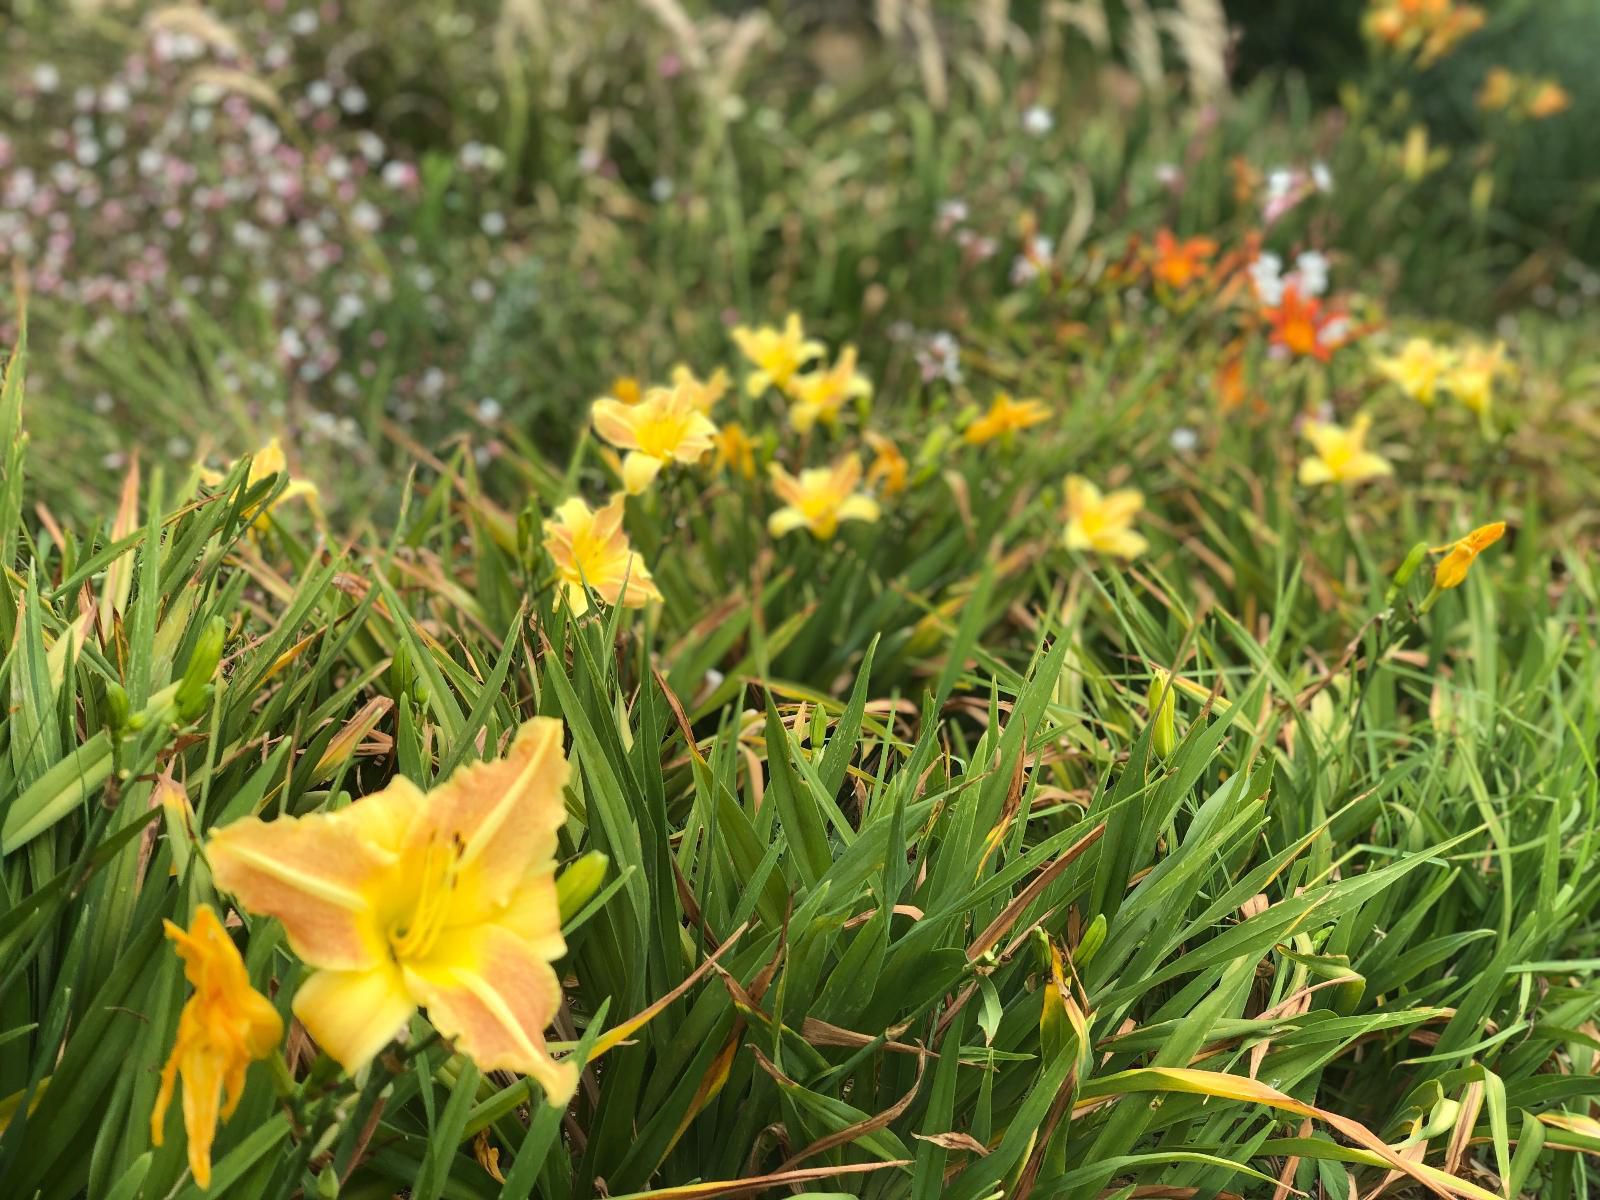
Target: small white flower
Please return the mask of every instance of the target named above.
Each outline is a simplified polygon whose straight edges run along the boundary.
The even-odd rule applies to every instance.
[[[1310,174],[1313,182],[1318,191],[1331,192],[1333,188],[1333,178],[1331,172],[1326,163],[1319,161],[1312,165]]]
[[[486,423],[491,423],[500,419],[503,410],[499,401],[493,397],[482,397],[477,405],[477,413],[478,419]]]
[[[1329,265],[1326,256],[1315,250],[1304,252],[1297,257],[1295,272],[1301,293],[1309,297],[1321,296],[1327,290]]]
[[[1037,137],[1046,135],[1054,129],[1054,118],[1048,109],[1041,105],[1036,104],[1025,110],[1022,116],[1022,125],[1025,131],[1031,135]]]
[[[54,93],[60,85],[61,79],[59,70],[54,64],[46,62],[36,65],[32,73],[32,81],[36,89],[44,93]]]
[[[675,186],[672,179],[663,176],[653,179],[650,190],[652,198],[659,204],[663,204],[669,201],[675,193]]]
[[[1326,346],[1336,346],[1341,344],[1348,338],[1350,323],[1345,317],[1335,317],[1322,326],[1317,335],[1319,342]]]
[[[959,197],[941,202],[938,212],[938,217],[940,224],[948,228],[967,221],[970,215],[968,204]]]
[[[1260,255],[1250,266],[1249,273],[1259,299],[1266,306],[1275,306],[1282,300],[1283,282],[1281,275],[1282,261],[1278,255],[1268,252]]]
[[[1182,181],[1182,170],[1175,164],[1166,162],[1157,165],[1154,169],[1154,176],[1159,183],[1170,188]]]
[[[315,10],[311,8],[306,8],[298,11],[289,18],[288,27],[291,33],[297,36],[307,36],[315,32],[319,23],[318,16]]]
[[[102,416],[108,414],[113,410],[114,404],[113,398],[109,393],[101,392],[94,397],[93,402],[94,411]]]
[[[314,81],[308,86],[306,94],[308,101],[316,108],[325,108],[331,103],[334,97],[334,90],[332,84],[325,80],[319,79]]]
[[[382,213],[376,206],[366,201],[360,201],[350,209],[350,219],[357,228],[365,232],[370,233],[377,231],[382,225]]]
[[[365,92],[357,86],[351,85],[344,88],[340,93],[340,106],[349,114],[360,114],[368,108],[368,99]]]
[[[1197,432],[1193,429],[1188,427],[1180,427],[1173,430],[1170,436],[1170,444],[1173,450],[1179,453],[1190,453],[1198,447],[1199,439]]]
[[[1290,168],[1279,167],[1271,170],[1267,177],[1267,191],[1269,199],[1276,201],[1280,201],[1286,198],[1295,188],[1298,178],[1298,173]]]
[[[492,211],[484,214],[480,220],[480,227],[486,235],[497,238],[505,232],[507,225],[505,216],[500,211]]]

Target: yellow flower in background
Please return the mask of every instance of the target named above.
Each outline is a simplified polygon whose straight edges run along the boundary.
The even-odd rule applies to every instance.
[[[1051,415],[1050,409],[1039,399],[1014,400],[1007,392],[998,392],[987,412],[970,423],[963,432],[963,440],[970,444],[984,444],[997,438],[1010,436],[1019,431],[1045,422]]]
[[[1476,528],[1464,537],[1446,546],[1434,548],[1433,552],[1446,554],[1435,569],[1434,588],[1440,590],[1457,587],[1464,581],[1473,563],[1482,551],[1499,540],[1505,534],[1506,524],[1503,520]]]
[[[856,489],[862,478],[862,467],[858,455],[848,454],[829,467],[803,469],[796,478],[776,463],[770,468],[774,491],[786,504],[769,518],[769,532],[776,538],[803,527],[819,540],[832,537],[841,522],[853,520],[872,522],[880,518],[880,506],[873,497]]]
[[[296,499],[305,499],[315,513],[320,492],[311,482],[289,478],[287,460],[280,441],[276,436],[251,456],[246,481],[247,490],[276,475],[283,475],[290,480],[287,485],[275,498],[264,504],[259,503],[248,506],[242,514],[246,519],[254,518],[253,525],[257,528],[264,528],[269,522],[270,513],[282,505]],[[200,468],[200,480],[208,486],[213,487],[221,485],[231,471],[242,459],[234,459],[223,472]]]
[[[794,378],[790,387],[792,402],[788,415],[790,425],[800,433],[809,432],[818,422],[829,427],[834,426],[842,409],[850,400],[872,396],[872,384],[856,370],[857,352],[853,345],[847,345],[842,350],[835,364]]]
[[[884,435],[869,430],[864,433],[864,439],[874,452],[874,457],[866,470],[866,482],[868,486],[878,488],[884,496],[892,496],[904,490],[908,478],[909,464],[893,440]]]
[[[643,390],[639,380],[632,376],[618,376],[612,380],[608,397],[628,405],[637,404],[643,397]]]
[[[1560,114],[1568,109],[1571,104],[1570,94],[1557,82],[1550,79],[1536,82],[1526,102],[1526,112],[1532,119],[1543,119]]]
[[[1069,550],[1087,550],[1127,559],[1137,557],[1148,548],[1148,541],[1133,529],[1134,520],[1143,509],[1144,500],[1141,492],[1135,489],[1121,489],[1106,494],[1083,476],[1073,475],[1065,480],[1066,522],[1063,541]]]
[[[1462,352],[1459,359],[1443,378],[1442,385],[1460,402],[1477,413],[1487,414],[1492,407],[1496,380],[1508,371],[1504,343],[1497,343],[1491,347],[1479,345],[1470,346]]]
[[[1329,483],[1352,484],[1392,474],[1392,466],[1387,459],[1365,448],[1365,441],[1371,425],[1371,418],[1364,413],[1358,415],[1348,428],[1329,422],[1309,420],[1304,425],[1304,435],[1312,443],[1314,454],[1299,463],[1299,478],[1301,483],[1309,486]]]
[[[805,337],[800,315],[790,312],[782,330],[769,326],[754,329],[741,325],[732,330],[732,336],[740,350],[756,369],[747,376],[745,383],[747,394],[757,397],[770,387],[787,392],[796,376],[806,364],[827,353],[823,342]]]
[[[721,427],[716,437],[714,470],[729,470],[748,480],[754,478],[756,473],[755,444],[738,422],[731,422]]]
[[[161,1073],[159,1088],[151,1115],[151,1142],[156,1147],[163,1145],[167,1112],[181,1074],[188,1163],[199,1187],[208,1188],[211,1176],[211,1149],[219,1120],[229,1120],[240,1102],[249,1063],[272,1054],[283,1034],[282,1020],[271,1002],[251,986],[242,959],[212,908],[200,905],[187,931],[171,921],[163,921],[166,933],[184,963],[185,976],[195,990],[181,1010],[174,1047]]]
[[[1476,97],[1476,102],[1479,108],[1485,111],[1499,111],[1510,107],[1516,94],[1518,80],[1514,74],[1503,66],[1493,66],[1486,73]]]
[[[702,413],[709,417],[717,404],[726,393],[729,383],[727,371],[720,367],[704,380],[699,379],[689,366],[681,363],[674,367],[671,375],[673,387],[683,392],[689,404]]]
[[[357,1072],[404,1030],[420,1006],[434,1027],[483,1070],[509,1070],[536,1078],[552,1104],[565,1104],[576,1088],[577,1070],[550,1058],[543,1035],[561,1003],[560,983],[550,964],[564,955],[555,878],[556,834],[567,816],[562,794],[568,775],[560,720],[540,716],[523,724],[503,757],[462,767],[427,793],[403,777],[337,811],[273,819],[244,818],[212,833],[206,847],[217,885],[251,911],[278,918],[295,953],[314,969],[294,997],[293,1010],[317,1043],[349,1073]]]
[[[544,523],[544,544],[555,564],[573,613],[579,616],[588,610],[591,589],[609,606],[641,607],[662,597],[640,555],[631,549],[623,524],[625,497],[620,492],[598,510],[592,510],[580,497],[566,499]]]
[[[594,401],[591,418],[598,434],[613,446],[626,451],[622,466],[623,485],[629,494],[642,494],[667,463],[691,463],[712,448],[717,429],[707,416],[697,408],[685,388],[650,388],[638,404],[628,405],[609,397]]]
[[[1424,404],[1433,404],[1442,376],[1453,365],[1454,356],[1448,348],[1442,347],[1425,338],[1409,338],[1396,356],[1377,356],[1373,362],[1379,372],[1409,397]]]

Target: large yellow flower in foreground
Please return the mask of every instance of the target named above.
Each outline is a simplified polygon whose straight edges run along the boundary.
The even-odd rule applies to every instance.
[[[625,490],[630,494],[642,494],[666,464],[694,462],[713,446],[717,428],[695,404],[697,397],[684,387],[650,388],[640,402],[629,405],[609,397],[594,401],[591,420],[600,436],[615,447],[627,451],[623,461],[622,473]]]
[[[1505,534],[1506,524],[1503,520],[1476,528],[1464,537],[1446,546],[1434,548],[1435,553],[1444,552],[1445,556],[1439,563],[1435,571],[1434,588],[1442,590],[1457,587],[1464,581],[1477,556],[1485,549],[1499,540]]]
[[[1410,398],[1424,404],[1433,404],[1442,376],[1453,364],[1455,358],[1448,348],[1442,347],[1427,339],[1418,337],[1408,339],[1397,355],[1376,357],[1373,361],[1379,372]]]
[[[294,952],[315,969],[293,998],[294,1012],[320,1046],[349,1072],[358,1071],[405,1028],[417,1008],[483,1070],[508,1070],[535,1077],[553,1104],[564,1104],[576,1089],[576,1068],[550,1058],[543,1035],[561,1002],[560,983],[550,963],[564,955],[555,878],[556,833],[566,817],[562,793],[568,774],[559,719],[540,717],[523,724],[504,757],[459,768],[443,783],[426,793],[404,777],[340,810],[266,821],[247,817],[211,834],[207,851],[217,885],[250,911],[279,918]]]
[[[1050,418],[1050,409],[1039,399],[1014,400],[1008,393],[999,392],[987,412],[973,421],[963,432],[963,439],[970,444],[982,444],[1001,437],[1008,437],[1019,431],[1042,423]]]
[[[271,511],[290,501],[304,498],[315,512],[319,494],[317,487],[311,482],[291,478],[283,491],[266,504],[258,503],[247,506],[242,515],[247,518],[254,518],[253,525],[265,528]],[[247,490],[272,477],[280,474],[288,478],[287,460],[279,439],[274,437],[251,457],[246,480]],[[200,480],[208,486],[215,487],[224,482],[227,475],[240,460],[234,459],[223,472],[201,467]]]
[[[1088,550],[1128,559],[1138,556],[1148,548],[1148,541],[1133,529],[1134,520],[1143,508],[1143,494],[1135,489],[1122,489],[1106,494],[1084,477],[1075,475],[1065,481],[1067,527],[1064,532],[1064,543],[1068,549]]]
[[[856,520],[872,522],[880,517],[880,506],[873,497],[856,489],[862,478],[862,466],[858,455],[849,454],[829,467],[804,469],[796,478],[776,463],[770,467],[774,490],[786,504],[769,517],[769,531],[775,538],[804,527],[819,539],[831,538],[842,521]]]
[[[846,345],[834,365],[797,377],[789,388],[793,399],[788,415],[790,425],[799,432],[808,432],[818,423],[831,427],[835,425],[844,406],[853,399],[872,396],[871,382],[856,370],[857,354],[855,347]]]
[[[732,336],[742,353],[757,368],[746,377],[746,390],[749,395],[758,396],[770,387],[787,392],[799,371],[809,362],[825,354],[826,348],[821,341],[805,338],[800,315],[790,312],[782,330],[769,326],[754,329],[741,325],[732,330]]]
[[[161,1072],[159,1088],[151,1115],[151,1142],[158,1147],[163,1145],[166,1115],[180,1074],[188,1163],[199,1187],[208,1188],[211,1175],[211,1150],[218,1121],[231,1118],[240,1101],[249,1064],[272,1053],[283,1034],[282,1020],[269,999],[251,987],[242,959],[212,908],[202,904],[196,911],[188,931],[168,920],[163,925],[184,963],[186,977],[195,990],[182,1009],[173,1050]]]
[[[1371,418],[1365,413],[1358,415],[1348,428],[1329,422],[1307,420],[1303,433],[1313,446],[1313,455],[1302,460],[1299,465],[1299,480],[1304,485],[1317,485],[1331,483],[1352,484],[1392,474],[1393,467],[1386,458],[1365,449],[1365,440],[1371,424]]]
[[[543,525],[544,544],[556,566],[574,615],[586,612],[589,602],[588,592],[592,589],[606,604],[637,608],[662,597],[640,555],[632,550],[623,527],[625,496],[619,492],[604,506],[594,511],[579,497],[568,498]]]

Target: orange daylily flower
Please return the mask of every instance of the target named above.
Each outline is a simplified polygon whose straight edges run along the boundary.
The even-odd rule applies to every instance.
[[[875,456],[866,471],[866,481],[869,487],[879,487],[883,495],[891,496],[903,491],[907,483],[909,464],[893,440],[882,434],[869,430],[864,433],[864,439],[873,450]]]
[[[1169,230],[1162,229],[1156,232],[1152,276],[1179,291],[1206,274],[1208,261],[1217,253],[1218,244],[1210,238],[1194,237],[1179,242]]]
[[[181,1010],[174,1047],[161,1073],[157,1096],[151,1114],[151,1142],[156,1147],[163,1145],[166,1115],[180,1075],[183,1089],[182,1105],[189,1166],[199,1187],[208,1188],[211,1177],[211,1151],[217,1124],[231,1118],[240,1101],[249,1064],[272,1053],[282,1036],[283,1022],[270,1000],[252,987],[239,952],[210,905],[199,905],[187,931],[170,920],[164,922],[165,931],[183,962],[186,977],[195,990]]]
[[[552,1060],[543,1036],[561,1001],[560,982],[550,964],[565,954],[555,878],[556,833],[566,818],[562,791],[570,771],[562,750],[562,722],[542,716],[522,725],[503,757],[463,766],[427,793],[403,777],[339,810],[265,821],[246,817],[212,833],[206,847],[216,883],[247,909],[282,921],[291,949],[315,970],[294,995],[293,1011],[319,1045],[351,1074],[360,1070],[424,1008],[433,1026],[484,1070],[509,1070],[536,1078],[554,1105],[570,1100],[578,1078],[573,1064]]]
[[[1434,588],[1441,590],[1457,587],[1464,581],[1473,563],[1482,551],[1499,540],[1506,532],[1506,522],[1498,521],[1478,527],[1462,538],[1446,546],[1433,548],[1433,553],[1444,553],[1445,557],[1439,563],[1435,571]]]
[[[1014,400],[1007,392],[998,392],[988,411],[971,422],[963,432],[963,440],[970,444],[983,444],[998,438],[1008,437],[1019,431],[1043,423],[1051,417],[1051,409],[1039,399]]]
[[[1332,352],[1349,341],[1348,321],[1342,314],[1325,308],[1319,299],[1303,295],[1293,282],[1285,284],[1278,305],[1264,310],[1263,315],[1270,328],[1270,343],[1296,356],[1310,356],[1322,362],[1329,362]]]

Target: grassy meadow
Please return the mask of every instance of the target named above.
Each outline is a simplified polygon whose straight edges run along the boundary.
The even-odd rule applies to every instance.
[[[1332,41],[1297,42],[1257,5],[1209,0],[756,5],[683,0],[8,4],[0,31],[0,689],[0,1195],[55,1200],[869,1197],[878,1200],[1441,1197],[1573,1200],[1600,1194],[1600,265],[1590,130],[1600,96],[1569,48],[1600,29],[1583,4],[1401,0],[1328,5]]]

